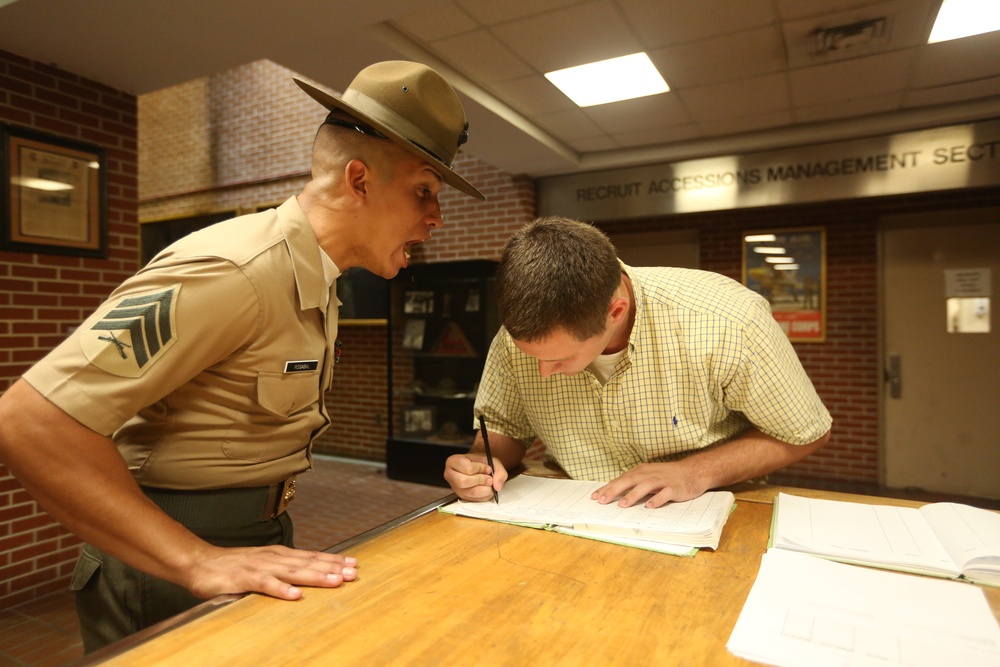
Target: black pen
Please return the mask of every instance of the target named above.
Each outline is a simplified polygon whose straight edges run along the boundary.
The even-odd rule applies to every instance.
[[[484,416],[479,415],[479,420],[483,442],[487,459],[487,462],[491,470],[491,477],[495,471],[493,460],[489,443]],[[498,505],[499,501],[498,493],[494,487],[493,492],[494,500]]]

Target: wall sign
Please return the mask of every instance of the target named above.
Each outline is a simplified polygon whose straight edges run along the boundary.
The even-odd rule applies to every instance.
[[[590,221],[603,221],[671,214],[858,198],[996,185],[1000,184],[1000,119],[921,131],[741,155],[544,178],[538,184],[539,215],[559,215]]]

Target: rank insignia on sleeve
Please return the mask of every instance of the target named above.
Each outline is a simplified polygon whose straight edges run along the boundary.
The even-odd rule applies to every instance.
[[[91,363],[105,371],[123,377],[140,377],[175,341],[177,337],[174,327],[175,308],[181,284],[176,284],[167,289],[131,295],[122,298],[99,314],[99,319],[87,330],[81,332],[81,344],[84,352]]]

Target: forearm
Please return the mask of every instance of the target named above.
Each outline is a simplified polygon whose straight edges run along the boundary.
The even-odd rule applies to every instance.
[[[676,463],[684,469],[684,475],[698,487],[704,490],[726,486],[771,473],[804,458],[824,446],[829,438],[829,431],[813,443],[802,445],[791,445],[752,428],[735,439],[707,450],[695,453]]]
[[[83,540],[150,574],[186,586],[192,561],[207,544],[171,519],[143,495],[111,440],[85,427],[48,401],[22,380],[0,397],[0,459],[41,506],[58,521]]]
[[[495,460],[499,460],[506,470],[511,470],[520,464],[526,452],[525,448],[516,440],[494,432],[488,432],[491,453]],[[470,453],[476,453],[485,454],[485,448],[481,433],[477,433],[474,443],[470,449]]]

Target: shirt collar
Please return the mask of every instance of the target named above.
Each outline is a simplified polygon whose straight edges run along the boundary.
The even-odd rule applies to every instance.
[[[632,286],[633,296],[634,317],[632,329],[629,336],[629,345],[630,351],[635,349],[639,345],[641,337],[644,308],[644,296],[643,287],[637,279],[634,273],[634,269],[619,260],[623,271],[629,278]]]
[[[341,272],[329,258],[331,268],[325,267],[323,258],[325,254],[319,245],[308,219],[294,196],[280,205],[277,211],[279,224],[289,250],[295,280],[301,309],[318,308],[325,309],[329,304],[332,284]]]

